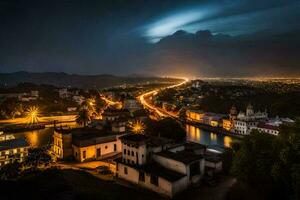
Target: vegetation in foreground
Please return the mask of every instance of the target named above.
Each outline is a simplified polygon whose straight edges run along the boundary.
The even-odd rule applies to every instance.
[[[242,140],[239,150],[235,153],[231,170],[233,175],[237,177],[239,181],[239,185],[233,188],[234,191],[229,192],[229,199],[242,199],[249,193],[253,194],[250,189],[252,189],[261,195],[263,199],[288,199],[293,200],[300,199],[300,122],[299,120],[293,125],[281,127],[281,131],[278,137],[262,133],[256,131]]]
[[[114,182],[103,181],[86,172],[77,170],[66,169],[62,170],[54,168],[51,168],[43,171],[36,171],[28,173],[17,180],[11,181],[0,181],[1,200],[12,199],[50,200],[75,199],[75,200],[82,199],[90,200],[91,199],[95,200],[99,199],[103,200],[108,199],[146,199],[162,199],[161,197],[153,193],[143,190],[137,190],[129,188],[113,183]]]

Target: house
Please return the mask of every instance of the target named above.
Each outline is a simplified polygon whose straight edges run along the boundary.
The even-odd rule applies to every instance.
[[[0,167],[1,167],[7,164],[14,162],[14,161],[23,162],[25,158],[28,154],[29,145],[25,139],[26,138],[16,138],[18,139],[13,139],[5,140],[0,142]]]
[[[119,139],[118,141],[118,135],[115,133],[107,133],[106,131],[95,129],[91,129],[76,129],[73,131],[72,148],[74,158],[78,161],[81,162],[89,160],[94,160],[101,159],[105,157],[113,156],[121,152],[121,144]]]
[[[118,109],[112,108],[108,108],[102,113],[102,117],[104,121],[111,122],[116,120],[120,117],[123,116],[121,117],[126,117],[130,116],[130,114],[128,110],[126,109]]]
[[[188,188],[191,185],[199,183],[204,173],[204,159],[202,155],[194,152],[200,148],[198,148],[183,144],[181,145],[174,145],[172,141],[157,137],[153,137],[141,134],[128,134],[120,138],[122,145],[122,158],[116,159],[117,167],[117,177],[137,185],[138,186],[151,190],[167,197],[172,198],[177,194]]]
[[[87,128],[65,129],[55,129],[53,136],[54,141],[53,143],[52,152],[56,158],[61,159],[66,159],[72,157],[77,161],[82,162],[88,160],[96,160],[115,155],[121,152],[121,144],[118,138],[121,136],[120,132],[114,132],[102,129],[86,127]]]

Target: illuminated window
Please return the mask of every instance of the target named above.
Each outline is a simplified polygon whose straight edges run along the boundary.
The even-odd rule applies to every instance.
[[[17,149],[13,149],[13,153],[16,154],[17,153]]]

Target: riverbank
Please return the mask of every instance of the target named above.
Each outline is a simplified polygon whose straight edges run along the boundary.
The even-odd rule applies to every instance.
[[[214,132],[215,133],[224,135],[234,137],[240,139],[241,139],[245,136],[243,135],[239,135],[231,132],[219,127],[216,127],[210,126],[206,124],[195,122],[190,121],[186,121],[185,124],[192,125],[194,126],[210,132]]]

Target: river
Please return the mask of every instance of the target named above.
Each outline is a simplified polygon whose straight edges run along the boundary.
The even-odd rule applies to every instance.
[[[230,136],[209,132],[192,125],[186,125],[186,129],[187,135],[186,137],[188,141],[194,142],[206,145],[218,145],[224,147],[230,147],[232,142],[237,139]],[[16,138],[25,137],[29,144],[33,147],[38,147],[46,145],[52,143],[53,127],[49,127],[51,128],[40,129],[42,130],[27,131],[13,134]],[[67,124],[71,127],[75,127],[74,123],[72,124]]]
[[[231,147],[231,143],[237,139],[233,137],[215,133],[207,131],[204,130],[192,125],[186,124],[187,141],[189,141],[206,145],[210,146],[211,145],[217,145],[223,147]]]
[[[54,130],[54,128],[52,127],[46,127],[48,128],[38,130],[28,131],[16,133],[14,134],[15,138],[25,137],[25,138],[30,145],[30,146],[35,147],[39,147],[52,143],[53,139],[52,138]],[[67,126],[73,128],[77,126],[75,122],[71,122],[69,123],[65,123],[61,125],[63,126]]]

